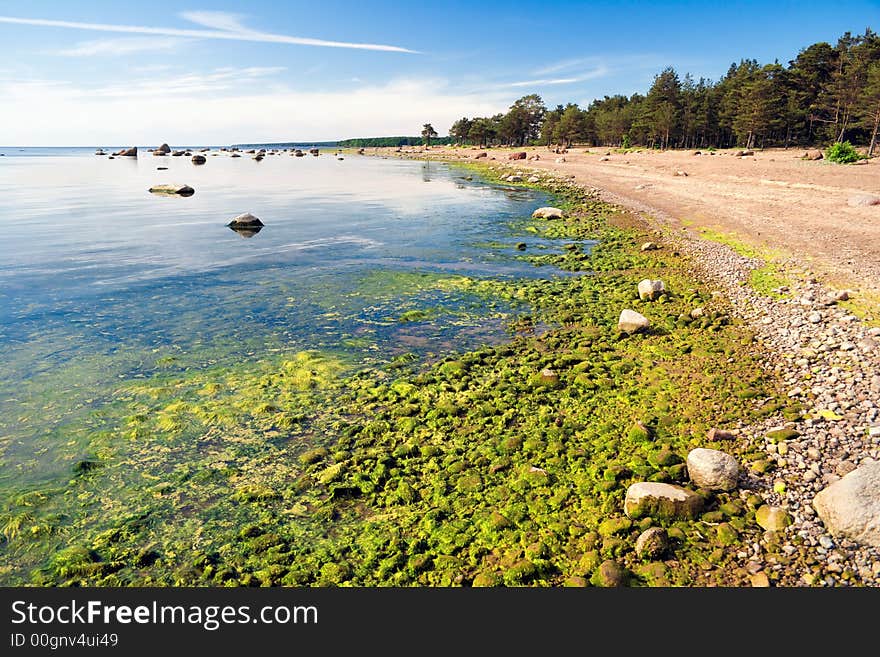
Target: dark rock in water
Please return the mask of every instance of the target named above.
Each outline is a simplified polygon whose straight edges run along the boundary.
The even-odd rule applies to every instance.
[[[520,242],[516,244],[516,249],[520,251],[525,251],[527,248],[527,244],[523,242]]]
[[[192,163],[196,165],[201,165],[206,163],[206,157],[202,155],[194,155],[192,158]]]
[[[115,156],[137,157],[137,147],[132,147],[128,149],[122,149],[112,154]]]
[[[255,149],[249,149],[244,152],[248,154],[252,154],[256,153],[256,151]]]
[[[194,195],[195,190],[187,185],[163,184],[165,185],[158,185],[150,188],[149,192],[154,194],[167,195],[171,196],[175,195],[187,197]]]
[[[107,158],[109,159],[115,159],[115,156],[112,155]]]
[[[298,149],[293,153],[297,157],[304,157],[305,155],[306,154],[302,151]]]
[[[311,148],[313,149],[309,149],[309,153],[315,156],[319,155],[319,149],[317,148]]]
[[[262,154],[256,154],[253,159],[258,162],[263,160],[264,159],[264,155]]]
[[[241,156],[239,153],[233,152],[230,157],[233,158],[240,158]]]
[[[166,155],[172,151],[167,143],[164,143],[153,152],[154,156]]]
[[[86,474],[102,466],[100,460],[95,457],[86,457],[79,460],[73,465],[73,472],[78,475]]]
[[[170,154],[173,155],[171,156],[178,157],[182,156],[186,153],[183,151],[174,151]]]
[[[169,168],[167,167],[159,166],[161,167],[157,167],[157,170],[166,170]]]
[[[261,220],[250,213],[244,213],[232,219],[227,225],[231,227],[263,227],[264,225]]]
[[[262,230],[262,226],[250,226],[228,225],[229,228],[237,233],[240,237],[245,238],[251,238]]]

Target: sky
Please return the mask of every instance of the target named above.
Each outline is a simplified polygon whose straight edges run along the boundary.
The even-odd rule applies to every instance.
[[[4,0],[0,7],[0,146],[28,146],[160,144],[215,145],[250,142],[323,141],[366,136],[417,135],[426,122],[444,136],[455,119],[504,112],[520,96],[537,92],[549,107],[573,101],[584,107],[598,97],[647,91],[654,76],[667,65],[698,78],[719,79],[732,63],[744,58],[787,64],[802,48],[819,41],[835,42],[846,31],[880,30],[880,0],[844,2],[752,2],[518,1],[285,1],[155,0],[151,2]]]

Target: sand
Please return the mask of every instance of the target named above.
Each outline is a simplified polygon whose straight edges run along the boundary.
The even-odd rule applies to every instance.
[[[580,183],[601,189],[605,199],[678,224],[685,230],[709,229],[729,234],[750,245],[773,250],[778,258],[812,270],[829,284],[839,288],[848,288],[875,300],[880,298],[880,206],[850,206],[856,196],[880,197],[880,158],[863,165],[840,165],[825,161],[803,161],[804,149],[756,151],[754,156],[738,157],[735,150],[708,152],[684,151],[619,153],[612,149],[575,147],[560,155],[544,147],[523,149],[488,149],[489,157],[508,164],[507,154],[519,150],[541,156],[539,160],[509,162],[516,170],[549,169],[571,175]],[[432,148],[423,154],[436,158],[473,158],[477,151],[471,148]]]

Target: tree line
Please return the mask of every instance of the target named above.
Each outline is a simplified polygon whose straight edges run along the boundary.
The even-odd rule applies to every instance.
[[[425,140],[424,136],[394,136],[390,137],[357,138],[342,140],[334,143],[340,147],[347,148],[399,147],[408,146],[415,146],[423,144]],[[448,145],[455,140],[451,137],[437,137],[435,132],[430,139],[430,143]]]
[[[822,41],[805,48],[785,67],[777,62],[762,65],[752,58],[732,64],[725,75],[716,82],[702,77],[697,81],[688,73],[682,77],[670,66],[655,76],[651,88],[644,94],[606,96],[583,108],[571,102],[548,110],[537,93],[521,97],[505,112],[490,117],[460,118],[448,131],[454,143],[515,146],[583,143],[598,146],[666,148],[801,146],[849,141],[869,145],[869,155],[876,151],[880,124],[880,37],[869,28],[861,35],[843,34],[834,46]]]

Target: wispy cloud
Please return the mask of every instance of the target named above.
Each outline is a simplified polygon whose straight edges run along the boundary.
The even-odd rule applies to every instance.
[[[595,55],[558,61],[532,71],[535,76],[547,76],[569,71],[583,70],[587,68],[598,69],[603,69],[607,72],[656,68],[667,65],[668,58],[655,54],[635,54],[618,55],[612,54]]]
[[[277,34],[249,29],[241,25],[240,19],[237,15],[224,12],[185,12],[182,16],[191,22],[215,29],[186,29],[80,22],[72,21],[0,16],[0,23],[74,29],[92,31],[190,38],[215,39],[300,45],[407,53],[416,53],[417,51],[392,45],[335,41]]]
[[[54,51],[54,54],[71,57],[108,56],[119,56],[142,52],[167,51],[174,50],[186,40],[170,37],[159,38],[143,37],[121,37],[115,38],[87,41],[76,44],[73,48]]]
[[[518,81],[500,85],[502,88],[505,87],[517,88],[522,87],[536,87],[564,85],[577,83],[606,76],[610,71],[606,66],[598,66],[592,70],[580,73],[572,77],[556,78],[546,78]]]

